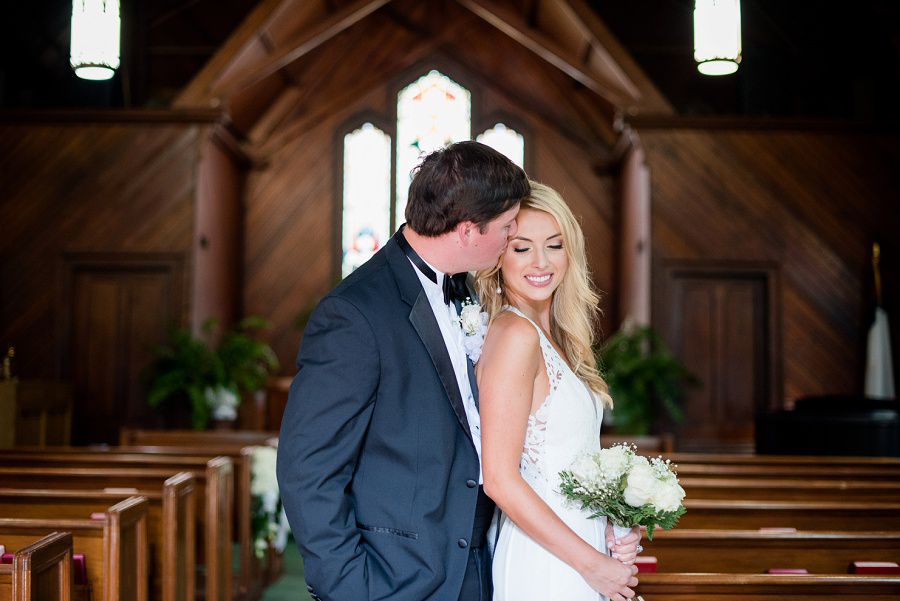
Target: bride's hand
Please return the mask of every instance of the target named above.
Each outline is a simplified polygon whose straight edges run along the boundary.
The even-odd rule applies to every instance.
[[[635,593],[631,588],[639,584],[636,577],[637,569],[634,565],[626,565],[603,554],[597,553],[592,566],[582,574],[588,584],[596,591],[606,596],[612,601],[625,601],[635,597]]]
[[[635,559],[640,552],[638,549],[641,538],[641,531],[640,526],[635,526],[630,533],[623,537],[619,538],[617,545],[612,523],[608,522],[606,528],[605,534],[607,542],[607,547],[616,559],[627,565],[633,564]]]

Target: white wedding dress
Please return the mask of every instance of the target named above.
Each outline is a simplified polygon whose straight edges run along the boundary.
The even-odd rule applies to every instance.
[[[538,331],[541,349],[550,384],[549,394],[536,413],[530,416],[520,466],[521,476],[572,530],[601,552],[606,553],[605,532],[606,518],[589,519],[589,512],[570,502],[558,492],[560,471],[568,469],[578,455],[600,451],[599,435],[602,418],[602,405],[563,360],[538,327],[532,322]],[[503,515],[493,560],[494,601],[596,601],[607,598],[589,587],[579,573],[539,545]],[[515,308],[505,307],[523,318],[529,319]]]

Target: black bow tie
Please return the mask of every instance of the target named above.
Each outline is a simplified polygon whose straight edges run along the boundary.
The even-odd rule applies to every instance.
[[[462,272],[454,275],[445,274],[442,287],[444,303],[449,306],[451,302],[456,306],[458,312],[461,312],[462,303],[470,297],[466,283],[468,272]],[[402,228],[396,234],[397,241],[406,255],[420,271],[434,283],[437,284],[437,276],[433,269],[418,255],[405,238]]]
[[[444,303],[448,305],[452,302],[456,305],[458,312],[461,311],[461,305],[470,296],[466,284],[467,276],[467,272],[462,272],[453,275],[445,274],[442,288],[443,288]]]

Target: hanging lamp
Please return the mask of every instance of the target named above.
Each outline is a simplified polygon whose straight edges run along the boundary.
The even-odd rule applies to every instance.
[[[119,0],[73,0],[72,7],[70,63],[78,77],[89,80],[106,80],[111,78],[120,64],[120,19]]]
[[[707,75],[726,75],[736,72],[741,59],[741,17],[739,0],[696,0],[694,12],[694,54],[700,73]]]

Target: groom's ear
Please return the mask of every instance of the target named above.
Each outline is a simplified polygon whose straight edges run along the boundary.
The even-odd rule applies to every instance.
[[[471,221],[462,221],[454,228],[459,240],[460,245],[464,247],[469,245],[472,241],[474,232],[477,226]]]

